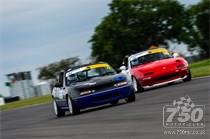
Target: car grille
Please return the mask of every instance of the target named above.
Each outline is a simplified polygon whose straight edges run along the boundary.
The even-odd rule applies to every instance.
[[[168,80],[177,76],[178,74],[179,73],[174,73],[172,74],[161,76],[157,78],[156,77],[156,81],[161,81]]]
[[[79,89],[80,92],[88,90],[94,90],[94,92],[97,92],[106,90],[110,89],[115,88],[114,84],[116,83],[113,82],[108,82],[106,83],[98,84],[91,86],[87,86]]]
[[[105,84],[97,86],[96,85],[93,89],[97,92],[100,91],[104,91],[105,90],[114,88],[114,83],[107,83],[109,84]]]

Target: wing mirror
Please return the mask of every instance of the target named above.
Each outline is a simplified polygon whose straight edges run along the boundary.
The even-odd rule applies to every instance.
[[[175,52],[173,54],[172,52],[172,57],[177,58],[175,57],[180,57],[180,54]]]
[[[120,69],[121,71],[125,71],[127,69],[126,66],[121,66]]]
[[[57,83],[53,86],[59,88],[64,86],[60,83]]]

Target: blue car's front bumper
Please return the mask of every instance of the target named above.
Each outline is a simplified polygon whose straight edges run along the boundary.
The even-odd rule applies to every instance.
[[[126,85],[126,86],[115,88],[108,90],[103,91],[91,94],[86,96],[82,96],[75,99],[74,98],[74,102],[76,106],[77,107],[81,109],[85,108],[90,107],[96,106],[108,103],[113,102],[113,101],[128,97],[132,92],[133,91],[131,86],[130,85]]]
[[[92,94],[87,95],[78,97],[73,99],[73,102],[76,107],[80,109],[83,109],[88,107],[92,107],[109,103],[113,102],[117,100],[122,99],[127,97],[133,93],[133,89],[131,85],[126,85],[124,86],[123,86],[106,90],[100,92],[96,92]],[[68,109],[68,105],[67,105],[66,101],[59,100],[58,99],[57,104],[61,109]]]

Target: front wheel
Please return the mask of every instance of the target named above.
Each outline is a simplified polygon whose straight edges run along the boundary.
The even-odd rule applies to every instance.
[[[125,99],[127,103],[134,102],[136,99],[134,91],[131,95],[130,95]]]
[[[79,113],[81,111],[77,108],[76,108],[71,98],[69,97],[67,97],[67,100],[69,109],[70,115],[75,115]]]
[[[116,101],[111,102],[111,105],[117,105],[119,102],[119,100],[114,100]]]
[[[132,80],[132,82],[134,90],[135,93],[140,91],[140,92],[144,91],[144,89],[139,83],[135,77],[133,77]]]
[[[65,116],[65,111],[59,108],[55,100],[53,100],[53,104],[54,110],[56,116],[59,117]]]
[[[188,74],[186,78],[182,80],[185,82],[190,81],[191,81],[192,77],[191,76],[191,72],[192,71],[188,70]]]

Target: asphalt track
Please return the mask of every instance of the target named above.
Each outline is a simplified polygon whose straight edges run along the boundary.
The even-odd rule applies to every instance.
[[[1,112],[1,138],[4,139],[113,139],[174,139],[172,138],[205,139],[210,138],[209,113],[210,109],[209,105],[210,83],[210,78],[204,78],[202,79],[196,79],[189,82],[166,86],[145,91],[145,92],[136,94],[137,99],[136,102],[127,104],[122,101],[116,106],[112,106],[108,105],[84,111],[80,115],[74,116],[68,116],[61,118],[56,118],[53,113],[52,105],[48,104],[13,110]],[[189,95],[196,105],[205,105],[205,123],[206,127],[203,129],[183,129],[186,130],[205,130],[205,135],[167,135],[163,133],[174,129],[165,129],[162,124],[162,118],[163,114],[162,110],[164,105],[168,105],[172,104],[173,100]]]

